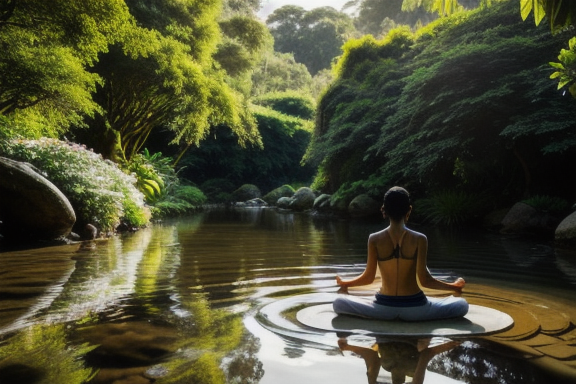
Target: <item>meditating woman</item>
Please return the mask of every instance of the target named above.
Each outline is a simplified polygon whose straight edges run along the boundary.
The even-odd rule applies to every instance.
[[[336,299],[333,304],[334,311],[338,313],[385,320],[395,320],[416,321],[451,318],[464,316],[468,311],[468,303],[461,297],[432,298],[425,295],[419,286],[431,289],[454,291],[458,297],[466,283],[461,277],[451,284],[437,280],[430,273],[427,267],[427,253],[428,245],[426,236],[405,227],[412,209],[408,192],[402,187],[393,187],[384,195],[384,203],[381,209],[384,217],[389,217],[390,225],[384,230],[371,234],[368,241],[368,258],[365,271],[359,276],[351,280],[343,280],[337,275],[336,280],[342,291],[346,292],[348,287],[367,285],[374,281],[378,267],[382,278],[382,284],[375,300],[367,300],[359,297],[343,296]]]

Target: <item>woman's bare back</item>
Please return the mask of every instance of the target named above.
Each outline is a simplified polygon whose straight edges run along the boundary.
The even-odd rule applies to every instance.
[[[378,260],[378,265],[382,278],[381,294],[395,296],[404,296],[417,294],[421,291],[417,279],[417,265],[420,254],[419,244],[426,241],[425,236],[419,233],[406,228],[401,232],[393,232],[390,226],[382,231],[372,234],[369,240],[369,246],[376,252],[376,256]]]

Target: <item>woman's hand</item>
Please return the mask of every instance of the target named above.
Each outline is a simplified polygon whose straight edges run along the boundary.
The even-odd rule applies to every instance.
[[[464,279],[460,277],[454,282],[450,284],[453,286],[456,293],[456,296],[460,296],[464,287],[466,283]]]

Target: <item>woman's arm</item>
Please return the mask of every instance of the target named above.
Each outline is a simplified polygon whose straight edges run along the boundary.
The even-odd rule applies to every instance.
[[[356,286],[368,285],[374,282],[376,273],[377,265],[377,256],[376,243],[374,238],[374,234],[369,236],[368,243],[368,251],[367,264],[365,269],[363,273],[357,277],[353,279],[349,280],[343,280],[338,276],[336,276],[336,280],[337,284],[344,288]]]
[[[431,275],[427,266],[427,252],[428,246],[427,239],[422,233],[418,240],[417,276],[421,286],[426,288],[438,290],[448,290],[453,291],[459,295],[465,285],[464,279],[458,278],[454,283],[447,283],[436,279]]]

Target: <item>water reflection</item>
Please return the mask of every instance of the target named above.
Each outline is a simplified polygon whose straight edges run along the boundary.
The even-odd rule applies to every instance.
[[[334,384],[366,381],[363,361],[339,354],[337,335],[310,331],[293,322],[295,309],[279,308],[273,316],[260,310],[289,297],[296,308],[303,293],[332,294],[337,290],[333,280],[336,273],[356,275],[364,267],[367,235],[383,224],[321,219],[301,214],[275,212],[270,209],[241,209],[225,211],[208,211],[194,217],[156,225],[136,233],[83,245],[0,253],[0,383],[94,384],[129,383],[299,383],[330,382]],[[497,235],[437,234],[433,229],[426,232],[431,242],[430,264],[434,274],[448,276],[454,271],[466,271],[469,283],[467,298],[486,306],[486,300],[512,308],[524,324],[497,338],[461,340],[459,345],[433,340],[417,353],[425,357],[441,345],[452,349],[436,354],[427,362],[426,377],[442,377],[469,382],[497,382],[495,377],[503,377],[505,383],[526,382],[528,374],[543,380],[573,382],[576,353],[574,290],[576,264],[573,251],[561,255],[548,244],[516,243]],[[347,344],[370,349],[378,342],[349,335]]]
[[[407,376],[412,377],[412,384],[423,384],[428,364],[436,355],[450,350],[459,345],[460,342],[448,340],[443,340],[435,345],[431,345],[432,338],[420,339],[396,339],[379,337],[371,348],[351,344],[344,338],[338,339],[338,345],[341,351],[350,351],[358,355],[364,360],[366,367],[367,382],[370,384],[376,384],[380,371],[381,367],[390,374],[391,378],[392,384],[401,384],[405,382]]]
[[[442,383],[470,383],[479,382],[485,384],[508,383],[538,383],[547,382],[550,378],[537,367],[524,363],[521,354],[510,352],[503,354],[490,351],[494,346],[482,338],[468,341],[442,338],[424,338],[420,339],[400,338],[387,338],[381,337],[375,338],[371,346],[367,346],[365,339],[363,345],[356,345],[350,342],[344,337],[339,337],[338,344],[341,351],[351,351],[350,356],[357,356],[362,359],[366,367],[366,379],[369,384],[386,383],[400,384],[409,381],[406,377],[410,377],[413,384],[421,384],[425,382]]]
[[[19,333],[10,339],[8,343],[0,346],[0,383],[4,384],[27,383],[61,383],[80,384],[88,381],[94,376],[94,370],[84,366],[84,356],[93,348],[85,343],[72,346],[68,343],[67,331],[64,325],[34,325]]]

